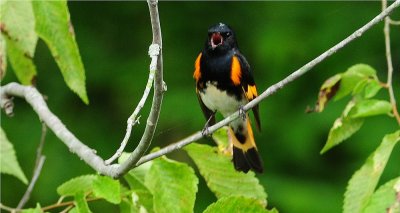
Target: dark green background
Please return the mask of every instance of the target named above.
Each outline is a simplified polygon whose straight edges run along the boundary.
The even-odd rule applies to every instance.
[[[160,2],[159,7],[163,37],[164,75],[168,90],[164,97],[160,119],[152,146],[163,147],[202,128],[205,122],[196,98],[192,76],[194,68],[193,63],[204,43],[208,26],[218,22],[224,22],[235,28],[240,48],[253,68],[259,92],[288,75],[352,33],[380,12],[382,3],[376,2]],[[394,119],[385,116],[375,117],[367,120],[361,130],[345,143],[323,155],[319,154],[333,121],[338,117],[349,99],[329,104],[323,114],[304,114],[306,107],[314,105],[320,86],[325,79],[357,63],[365,63],[375,67],[381,80],[386,81],[386,61],[384,53],[383,24],[380,23],[351,44],[317,66],[309,73],[284,88],[260,104],[260,110],[263,132],[254,134],[265,164],[265,173],[258,176],[268,194],[269,207],[275,207],[282,212],[340,212],[346,184],[355,170],[359,168],[371,152],[376,148],[384,134],[394,132],[398,127]],[[104,158],[110,157],[118,147],[125,133],[126,121],[141,97],[146,83],[150,58],[146,55],[152,38],[147,5],[145,2],[69,2],[70,13],[81,55],[86,69],[87,87],[90,105],[86,106],[67,87],[46,45],[40,40],[35,56],[38,72],[38,89],[48,97],[48,106],[82,142],[93,148]],[[67,147],[50,132],[47,136],[44,152],[47,158],[43,170],[28,205],[32,207],[38,201],[44,206],[57,202],[56,187],[71,178],[95,172],[76,156],[70,153]],[[11,119],[2,114],[2,126],[16,149],[18,159],[26,175],[30,179],[40,136],[41,126],[37,116],[24,101],[15,98],[15,116]],[[26,188],[19,180],[7,175],[2,175],[1,203],[15,207]],[[392,27],[392,47],[395,71],[394,80],[395,91],[400,102],[399,92],[400,27]],[[216,199],[201,179],[194,211],[199,212]],[[380,183],[400,175],[400,148],[396,147]],[[150,105],[149,101],[142,112],[141,124],[136,126],[127,150],[133,150],[142,133]],[[97,200],[89,205],[96,212],[117,211],[117,207]],[[169,154],[169,157],[193,164],[183,150]],[[10,68],[2,84],[17,80]],[[388,99],[387,92],[382,90],[378,96]],[[209,138],[199,142],[213,144]],[[398,10],[392,17],[400,19]]]

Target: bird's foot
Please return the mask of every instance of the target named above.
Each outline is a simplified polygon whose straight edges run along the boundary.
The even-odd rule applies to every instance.
[[[240,106],[239,109],[239,117],[243,119],[241,120],[246,120],[246,112],[243,107],[244,106]]]

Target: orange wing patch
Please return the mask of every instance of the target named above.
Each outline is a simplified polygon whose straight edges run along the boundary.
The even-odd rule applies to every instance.
[[[256,90],[256,85],[250,86],[252,85],[248,85],[247,92],[246,91],[246,96],[248,100],[252,100],[258,96],[257,89]]]
[[[234,56],[232,57],[231,74],[231,79],[235,86],[236,85],[240,85],[241,81],[241,74],[242,76],[241,68],[239,60],[236,56]]]
[[[203,53],[200,53],[197,58],[195,62],[195,70],[193,76],[196,81],[197,82],[201,77],[200,65],[200,61],[202,54]]]

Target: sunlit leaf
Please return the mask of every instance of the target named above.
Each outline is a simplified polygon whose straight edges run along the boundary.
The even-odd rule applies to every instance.
[[[337,118],[334,123],[329,132],[327,141],[320,153],[322,154],[324,153],[333,147],[339,144],[348,138],[360,129],[364,121],[364,119],[360,118],[351,118],[349,115],[350,111],[354,110],[355,105],[355,101],[350,101],[341,116],[341,117]]]
[[[378,148],[368,158],[362,167],[357,171],[353,175],[348,184],[345,194],[344,204],[343,208],[345,213],[357,213],[362,212],[368,203],[376,187],[380,177],[384,169],[393,149],[395,145],[400,139],[400,131],[394,132],[396,133],[386,135]]]
[[[278,213],[278,211],[274,210],[269,210],[265,209],[265,207],[259,203],[259,200],[253,198],[234,196],[227,196],[229,197],[224,197],[220,199],[216,202],[207,207],[207,209],[203,212],[206,213],[211,213],[232,212],[241,212],[246,213],[244,212],[259,213]]]
[[[59,195],[64,196],[73,196],[76,194],[80,192],[87,192],[92,191],[93,187],[93,183],[96,178],[96,175],[84,175],[72,179],[64,183],[57,188],[57,191]]]
[[[15,42],[9,39],[6,39],[7,47],[7,55],[11,65],[12,65],[14,72],[21,83],[25,85],[30,85],[35,83],[35,78],[37,73],[36,68],[36,67],[33,62],[32,58],[31,58],[27,55],[25,55],[17,46],[16,48]]]
[[[218,146],[219,151],[223,153],[226,153],[229,148],[230,148],[229,145],[228,131],[228,127],[222,127],[213,133],[212,136],[213,140],[215,141]]]
[[[350,114],[352,118],[359,118],[384,114],[388,114],[392,111],[392,106],[390,102],[384,100],[370,99],[366,99],[368,100],[363,100],[359,101],[356,103],[354,113]]]
[[[43,212],[39,203],[38,202],[35,208],[24,209],[20,212],[23,213],[41,213]]]
[[[106,176],[97,176],[95,180],[93,182],[93,192],[96,197],[104,198],[106,200],[111,203],[118,204],[121,202],[121,196],[120,185],[119,181]]]
[[[15,48],[19,49],[22,54],[30,58],[33,58],[38,38],[35,29],[35,20],[32,8],[32,4],[31,1],[22,1],[2,0],[0,4],[0,19],[1,31],[6,37],[14,42]]]
[[[132,192],[132,196],[136,196],[135,203],[130,202],[132,206],[133,205],[132,209],[146,209],[147,212],[153,212],[153,196],[145,184],[145,178],[152,165],[153,161],[149,161],[129,171],[124,177],[128,184]],[[117,161],[120,163],[124,162],[128,157],[130,153],[124,152]],[[126,206],[125,204],[121,204]]]
[[[186,164],[174,161],[164,158],[159,158],[154,161],[145,179],[145,183],[152,193],[154,197],[154,211],[158,213],[168,213],[175,212],[173,213],[186,212],[193,212],[195,198],[197,190],[198,179],[194,173],[193,169]]]
[[[370,201],[365,209],[364,213],[388,212],[393,212],[391,213],[400,212],[400,177],[398,177],[381,186],[377,191],[375,191],[370,200]]]
[[[365,81],[369,79],[377,79],[376,72],[371,66],[364,64],[358,64],[349,68],[346,72],[342,73],[341,77],[341,83],[340,87],[335,96],[335,100],[338,100],[353,92],[353,94],[358,93],[356,92],[361,92],[363,87],[364,87],[366,82],[362,82],[363,81]]]
[[[54,58],[60,69],[66,83],[72,91],[78,94],[81,99],[87,104],[89,101],[86,93],[85,82],[85,71],[80,55],[77,43],[76,43],[74,34],[66,1],[61,0],[57,1],[32,1],[36,22],[36,31],[40,38],[43,39],[49,48]]]
[[[35,31],[35,19],[33,13],[31,1],[1,1],[0,12],[1,40],[1,56],[0,60],[5,63],[1,65],[1,76],[4,76],[6,61],[6,52],[18,80],[25,85],[33,84],[37,72],[32,60],[35,50],[38,38]],[[5,47],[7,51],[3,51]]]
[[[380,90],[382,87],[382,86],[378,80],[374,79],[372,80],[370,80],[368,84],[365,86],[365,90],[364,97],[367,98],[371,98],[375,96]]]
[[[200,173],[204,178],[211,191],[219,198],[230,196],[242,196],[257,199],[261,204],[266,205],[267,201],[266,200],[267,196],[262,185],[261,185],[253,172],[245,173],[236,171],[233,166],[231,161],[231,157],[218,153],[216,148],[207,145],[203,145],[192,143],[184,148],[195,163],[199,169]]]
[[[29,183],[19,164],[17,160],[16,154],[12,144],[8,139],[3,129],[1,127],[0,130],[0,161],[1,165],[0,169],[1,173],[12,175],[16,177],[20,180],[25,184]]]
[[[75,203],[74,201],[75,206],[77,209],[79,213],[89,213],[91,212],[88,205],[86,200],[85,198],[85,194],[82,190],[81,192],[76,193],[74,197]]]
[[[118,212],[123,213],[136,213],[140,211],[132,202],[133,201],[126,198],[123,198],[121,201],[121,202],[119,206],[120,211]]]
[[[324,82],[320,89],[318,97],[317,103],[314,110],[313,111],[317,112],[321,112],[324,110],[325,106],[330,99],[334,96],[340,87],[341,74],[336,74]]]

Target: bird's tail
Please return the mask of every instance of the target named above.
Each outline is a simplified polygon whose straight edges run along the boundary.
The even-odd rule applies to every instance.
[[[242,171],[246,173],[250,170],[260,173],[264,172],[263,171],[263,163],[258,152],[254,139],[253,132],[251,127],[250,120],[248,116],[246,118],[245,127],[239,128],[235,128],[229,127],[229,134],[233,147],[233,162],[234,166],[237,171]]]

